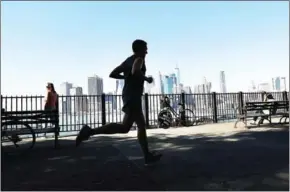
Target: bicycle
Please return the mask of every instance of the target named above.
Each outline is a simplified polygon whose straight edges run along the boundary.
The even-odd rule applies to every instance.
[[[21,121],[22,117],[20,116],[16,116],[8,115],[3,108],[1,111],[2,112],[1,129],[1,149],[5,152],[9,154],[10,154],[11,150],[9,149],[12,149],[13,153],[21,153],[21,154],[26,152],[34,147],[36,139],[35,133],[31,126],[23,121]],[[14,125],[16,128],[12,129]],[[19,128],[20,125],[23,128]],[[16,147],[17,151],[14,151]],[[7,128],[10,127],[10,129]]]
[[[165,96],[163,102],[163,107],[159,113],[158,116],[158,127],[166,129],[173,125],[174,122],[178,127],[178,125],[185,126],[193,126],[195,122],[195,116],[192,110],[190,109],[184,109],[184,104],[182,103],[178,103],[178,111],[175,111],[173,107],[170,105],[170,101],[169,97]],[[174,120],[173,115],[175,118],[175,122],[172,120]]]

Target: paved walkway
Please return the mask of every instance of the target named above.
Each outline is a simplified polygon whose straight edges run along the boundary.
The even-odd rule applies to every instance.
[[[2,190],[125,190],[289,190],[289,134],[288,127],[258,128],[249,130],[232,128],[232,123],[226,124],[214,124],[183,128],[161,129],[156,129],[148,131],[150,138],[151,147],[158,150],[164,154],[162,161],[151,167],[144,167],[142,156],[136,137],[136,130],[127,135],[102,136],[94,137],[79,148],[75,149],[73,137],[63,138],[61,142],[62,148],[54,151],[52,141],[38,141],[37,146],[30,153],[18,157],[2,155]]]

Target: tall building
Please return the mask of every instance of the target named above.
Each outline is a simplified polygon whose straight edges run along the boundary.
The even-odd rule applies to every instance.
[[[261,83],[257,85],[259,86],[258,87],[257,91],[259,92],[263,91],[270,92],[271,91],[271,87],[269,83]]]
[[[226,87],[225,72],[224,71],[220,71],[220,92],[222,93],[226,93],[227,92]]]
[[[281,86],[280,77],[276,77],[275,82],[275,89],[276,91],[280,91],[281,90]]]
[[[163,94],[164,92],[164,87],[162,74],[161,74],[159,70],[159,75],[160,89],[160,93]]]
[[[90,112],[99,111],[101,110],[101,94],[103,94],[103,79],[100,77],[96,75],[95,75],[91,77],[88,77],[88,86],[89,104],[89,110]]]
[[[282,86],[283,88],[284,89],[280,88],[282,89],[280,90],[287,91],[286,81],[286,77],[281,77],[281,85],[284,85]]]
[[[77,114],[75,113],[79,113],[83,111],[84,111],[85,106],[83,106],[85,98],[83,96],[83,91],[82,87],[74,87],[70,89],[71,101],[71,109],[72,113]]]
[[[180,89],[180,87],[178,83],[178,79],[176,75],[176,74],[173,73],[168,76],[170,77],[172,84],[172,93],[177,93],[175,94],[180,93],[179,87]]]
[[[100,77],[96,75],[95,76],[89,77],[88,78],[88,95],[101,95],[103,92],[103,79]]]
[[[88,112],[89,110],[89,102],[88,95],[84,95],[80,98],[83,98],[81,99],[82,105],[82,109],[81,107],[82,112]]]
[[[272,91],[275,91],[275,80],[276,79],[272,78]]]
[[[185,104],[188,105],[194,105],[195,103],[194,104],[194,99],[191,88],[190,86],[186,86],[183,88],[183,92],[185,93]]]
[[[59,109],[61,113],[70,113],[71,111],[71,100],[69,96],[70,96],[70,90],[72,87],[73,86],[72,83],[66,82],[62,82],[60,86],[60,90],[59,94],[64,96],[65,97],[60,97],[59,104],[60,102]]]
[[[115,89],[116,94],[122,94],[122,91],[124,87],[124,82],[125,84],[124,80],[116,80],[116,91]]]
[[[82,87],[72,87],[70,90],[70,95],[73,96],[82,96],[83,95],[83,91]]]
[[[72,88],[73,84],[68,82],[63,82],[60,86],[60,94],[66,96],[70,95],[70,89]]]
[[[164,90],[163,94],[173,94],[174,92],[174,84],[175,86],[176,77],[171,74],[172,75],[167,75],[163,76],[162,81],[163,86]]]
[[[275,77],[277,78],[272,78],[272,90],[275,91],[282,91],[286,90],[286,78],[284,77]]]
[[[200,108],[210,108],[212,105],[212,98],[210,93],[211,93],[212,84],[205,79],[207,78],[204,78],[203,84],[197,85],[195,86],[194,91],[194,92],[198,94],[203,94],[201,95],[196,96],[195,100],[198,102],[199,102],[203,105],[197,106]]]
[[[117,96],[115,97],[114,101],[115,105],[114,103],[113,108],[117,110],[121,110],[121,109],[123,105],[122,97],[120,95],[122,95],[122,93],[124,86],[125,83],[124,80],[116,80],[116,95],[119,95]]]
[[[112,92],[108,92],[105,97],[106,107],[109,106],[111,107],[110,110],[112,109],[116,110],[114,109],[117,109],[117,98],[121,96],[118,96]]]
[[[175,68],[177,76],[176,77],[176,82],[177,86],[179,86],[181,82],[180,79],[180,70],[177,65],[176,68]]]

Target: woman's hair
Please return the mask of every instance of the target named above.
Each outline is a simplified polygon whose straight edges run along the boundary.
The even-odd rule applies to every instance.
[[[50,87],[51,91],[54,93],[56,93],[54,86],[54,84],[52,83],[48,83],[48,87]]]
[[[51,85],[51,89],[53,93],[56,93],[53,82]]]

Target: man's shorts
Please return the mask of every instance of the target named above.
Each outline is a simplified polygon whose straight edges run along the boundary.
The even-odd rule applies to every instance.
[[[123,106],[122,111],[127,114],[135,114],[135,115],[139,114],[143,114],[142,107],[142,100],[140,99],[141,100],[131,101],[126,101],[125,103],[123,99],[124,106],[123,104]]]

